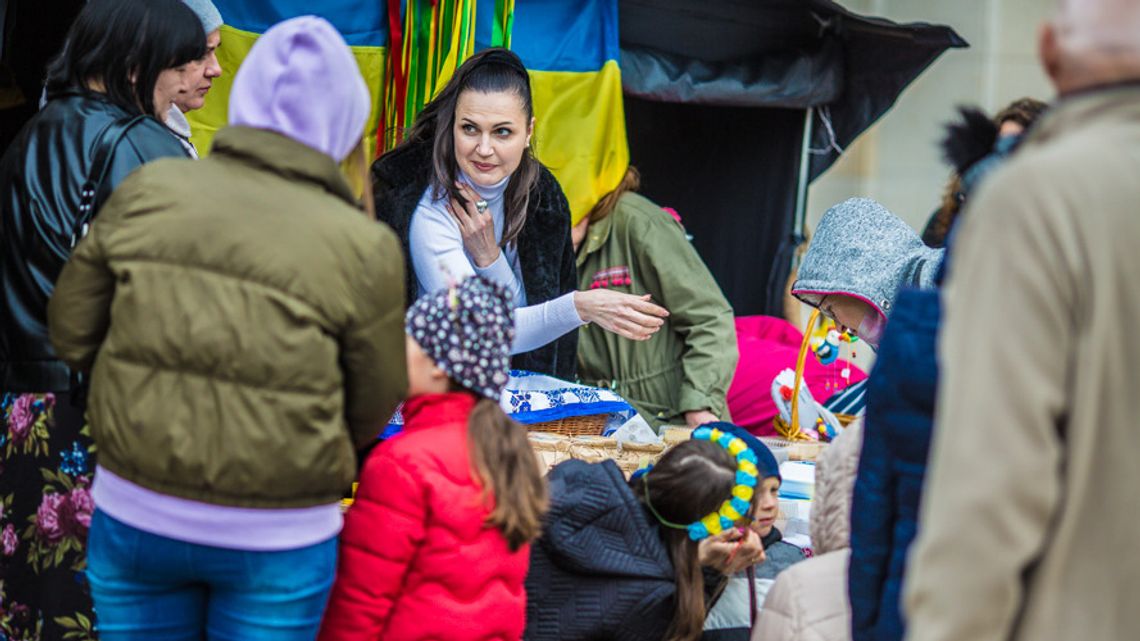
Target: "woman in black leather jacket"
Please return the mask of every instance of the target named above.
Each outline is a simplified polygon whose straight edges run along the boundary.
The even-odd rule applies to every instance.
[[[180,144],[158,119],[168,111],[175,96],[199,74],[206,41],[199,18],[179,0],[91,0],[72,25],[65,48],[48,70],[48,102],[17,136],[0,161],[0,322],[0,603],[0,630],[6,638],[61,639],[70,632],[69,638],[94,638],[91,605],[84,578],[86,536],[93,508],[90,483],[94,467],[92,443],[84,428],[81,383],[53,353],[46,328],[46,307],[54,285],[75,240],[82,235],[83,212],[95,213],[118,183],[141,164],[163,157],[187,157]]]

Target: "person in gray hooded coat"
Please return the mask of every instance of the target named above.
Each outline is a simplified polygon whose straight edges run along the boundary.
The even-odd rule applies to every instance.
[[[792,287],[792,294],[804,303],[816,308],[839,325],[852,331],[876,350],[896,295],[901,287],[932,288],[946,251],[927,247],[912,228],[877,202],[864,198],[852,198],[832,207],[821,219]]]
[[[900,324],[889,332],[867,384],[869,403],[852,507],[848,583],[850,635],[856,641],[902,638],[902,618],[897,606],[905,555],[917,523],[912,516],[921,485],[922,465],[931,427],[921,391],[933,391],[937,370],[932,358],[923,358],[910,346],[923,343],[913,336],[928,337],[936,322],[916,310],[915,294],[933,296],[946,250],[927,248],[914,230],[874,201],[853,198],[831,209],[823,218],[792,292],[808,304],[814,304],[840,324],[857,330],[859,336],[878,351],[888,315],[893,310]],[[896,463],[906,463],[905,474],[898,474]],[[907,378],[906,388],[898,384],[900,373]],[[910,361],[899,356],[910,353]]]

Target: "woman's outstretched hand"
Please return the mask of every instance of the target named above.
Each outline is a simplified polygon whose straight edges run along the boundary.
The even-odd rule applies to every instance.
[[[496,240],[493,217],[489,209],[479,213],[476,203],[481,200],[481,196],[472,188],[464,183],[457,181],[456,186],[463,195],[463,203],[459,202],[454,199],[450,199],[449,210],[458,222],[465,250],[478,268],[486,268],[497,260],[501,250]]]
[[[574,293],[574,302],[580,318],[588,323],[595,323],[605,330],[630,339],[642,341],[651,338],[663,325],[669,313],[666,309],[651,302],[649,295],[638,296],[606,289],[594,289],[586,291],[578,291]]]

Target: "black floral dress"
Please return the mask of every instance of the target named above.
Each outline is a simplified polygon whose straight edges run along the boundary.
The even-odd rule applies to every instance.
[[[84,641],[97,639],[89,589],[86,580],[86,541],[94,506],[91,494],[91,482],[94,470],[94,446],[83,421],[83,410],[65,394],[0,392],[0,607],[0,641]]]

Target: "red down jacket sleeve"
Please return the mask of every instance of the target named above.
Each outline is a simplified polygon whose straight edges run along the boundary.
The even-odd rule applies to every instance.
[[[413,474],[399,462],[379,450],[366,462],[354,504],[345,517],[345,524],[341,536],[337,575],[319,637],[319,641],[375,641],[382,639],[396,601],[403,588],[409,566],[425,536],[426,518],[424,489]]]

